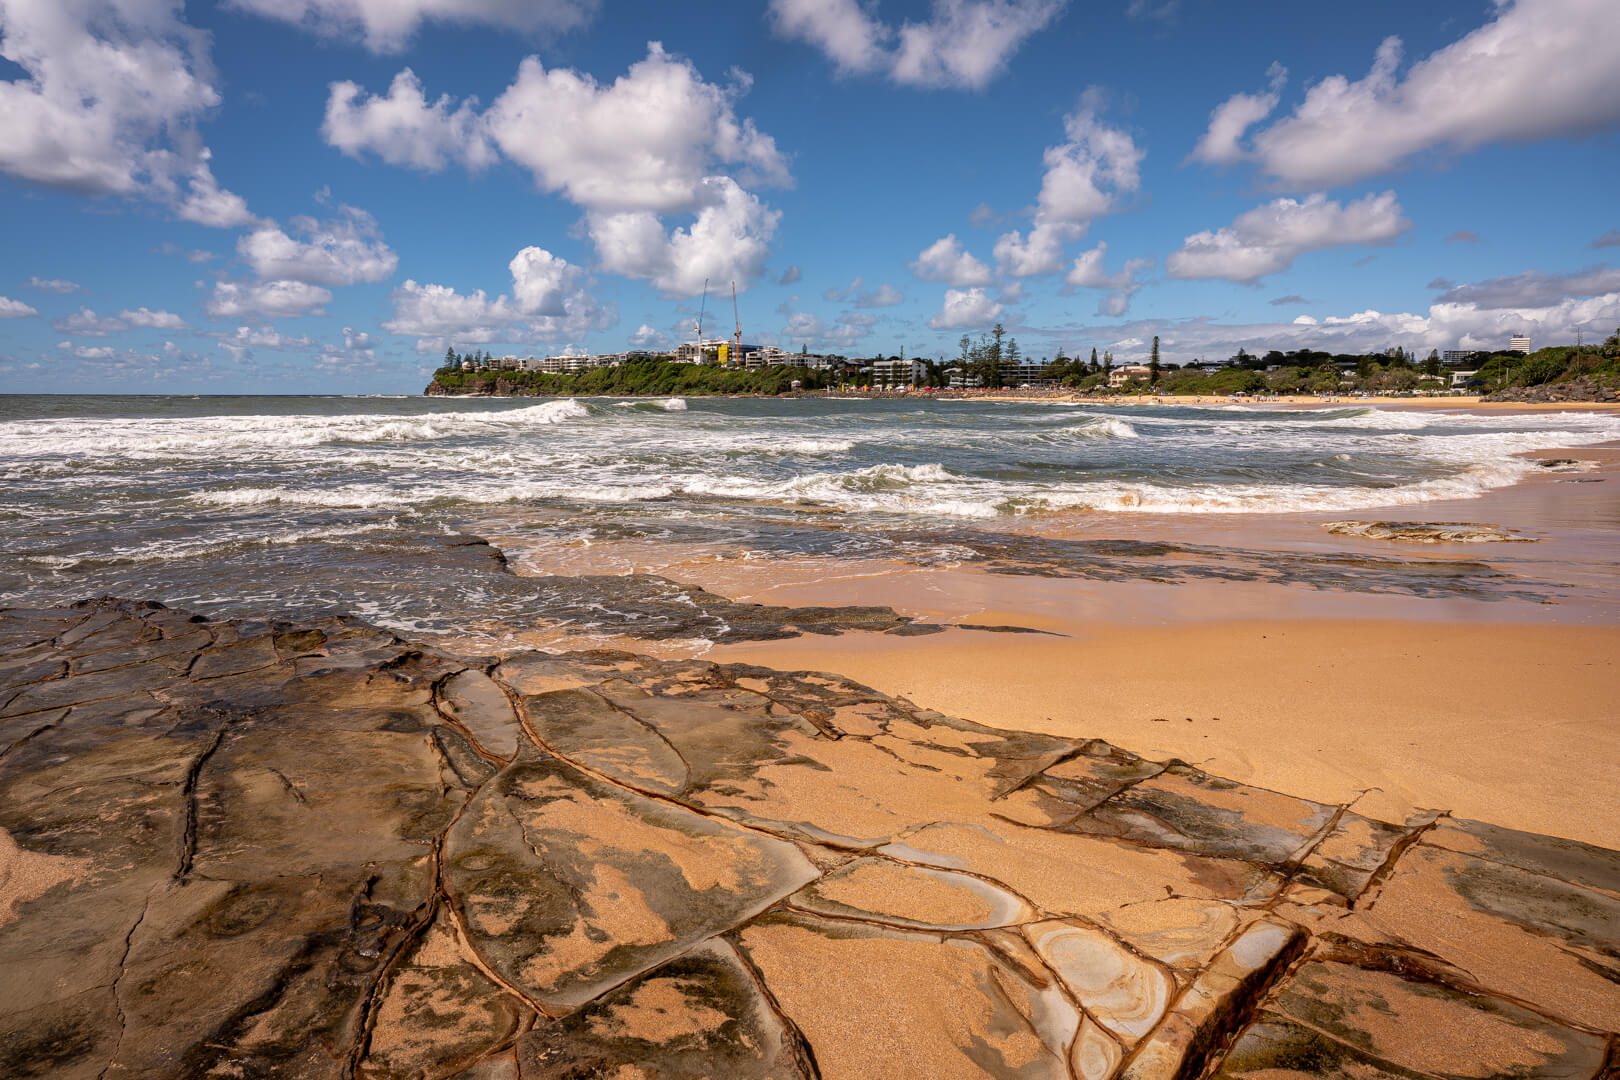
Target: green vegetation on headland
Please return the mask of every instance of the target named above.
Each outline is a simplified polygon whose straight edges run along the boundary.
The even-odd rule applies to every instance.
[[[1118,365],[1111,354],[1092,350],[1089,360],[1060,355],[1048,362],[1019,357],[1016,341],[983,338],[976,344],[964,336],[961,355],[952,361],[923,359],[924,387],[942,389],[967,376],[969,388],[1039,388],[1099,395],[1156,393],[1165,395],[1298,394],[1384,394],[1466,392],[1512,400],[1610,400],[1620,397],[1620,332],[1596,346],[1548,346],[1531,353],[1481,351],[1444,364],[1436,350],[1423,360],[1401,350],[1371,354],[1342,354],[1306,349],[1253,355],[1243,349],[1222,363],[1160,363],[1157,338],[1148,364]],[[635,358],[617,365],[561,374],[480,367],[463,371],[462,358],[451,352],[426,389],[427,394],[525,396],[762,395],[874,386],[868,361],[852,360],[840,368],[775,366],[752,369],[676,362],[670,357]]]
[[[785,367],[768,367],[751,370],[652,359],[630,361],[615,367],[603,367],[570,374],[553,374],[507,370],[464,371],[445,367],[435,372],[427,394],[526,396],[600,395],[605,396],[667,395],[688,396],[721,395],[776,395],[791,392],[796,380],[804,390],[826,389],[843,381],[842,373]]]

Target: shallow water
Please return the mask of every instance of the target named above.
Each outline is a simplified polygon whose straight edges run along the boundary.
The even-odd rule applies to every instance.
[[[1533,465],[1515,454],[1620,439],[1620,417],[1586,412],[1483,416],[1352,408],[1307,412],[1228,406],[1122,407],[966,402],[764,399],[582,400],[290,397],[62,397],[0,396],[0,604],[60,602],[103,593],[155,599],[195,609],[258,614],[342,610],[412,629],[530,623],[552,611],[534,589],[512,591],[495,562],[467,557],[433,539],[497,529],[532,549],[624,542],[698,545],[746,558],[889,559],[919,565],[984,561],[1004,570],[1054,556],[1005,548],[1011,534],[1040,535],[1043,517],[1093,515],[1124,537],[1164,516],[1362,511],[1477,496],[1520,479]],[[1414,591],[1489,586],[1480,575],[1401,566],[1394,558],[1357,570],[1374,587]],[[1356,576],[1258,565],[1270,578],[1356,582]],[[1125,574],[1142,556],[1114,553]]]

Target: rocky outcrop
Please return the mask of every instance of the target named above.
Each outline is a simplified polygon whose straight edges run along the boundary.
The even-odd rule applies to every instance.
[[[1468,522],[1337,521],[1324,523],[1322,527],[1330,533],[1373,539],[1432,544],[1446,543],[1532,542],[1538,538],[1524,536],[1509,528],[1489,524]]]
[[[0,611],[0,1074],[8,1077],[675,1078],[993,1077],[1600,1076],[1613,1064],[1620,1017],[1620,853],[1436,814],[1392,824],[1091,742],[999,730],[918,708],[833,675],[597,652],[456,659],[340,618],[300,626],[210,621],[155,606],[101,600],[65,609]]]
[[[1491,402],[1555,403],[1620,403],[1620,386],[1613,378],[1601,379],[1591,376],[1584,376],[1573,379],[1524,387],[1510,387],[1485,396],[1481,400]]]

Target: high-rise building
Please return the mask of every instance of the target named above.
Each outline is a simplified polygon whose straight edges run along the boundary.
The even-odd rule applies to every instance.
[[[1527,354],[1531,352],[1531,340],[1529,336],[1521,334],[1511,336],[1508,348],[1509,350],[1523,354]]]

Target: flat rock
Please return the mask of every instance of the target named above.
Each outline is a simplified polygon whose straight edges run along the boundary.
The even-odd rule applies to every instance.
[[[287,1076],[308,1080],[526,1080],[530,1077],[690,1078],[981,1077],[1172,1080],[1194,1077],[1597,1077],[1611,1067],[1620,1029],[1620,853],[1436,813],[1394,824],[1092,742],[1004,731],[930,711],[830,673],[653,659],[613,650],[466,659],[440,653],[345,617],[296,624],[211,621],[156,605],[100,599],[69,608],[0,611],[0,1076],[109,1080]],[[802,614],[806,633],[864,613]],[[705,600],[693,628],[730,610]]]

